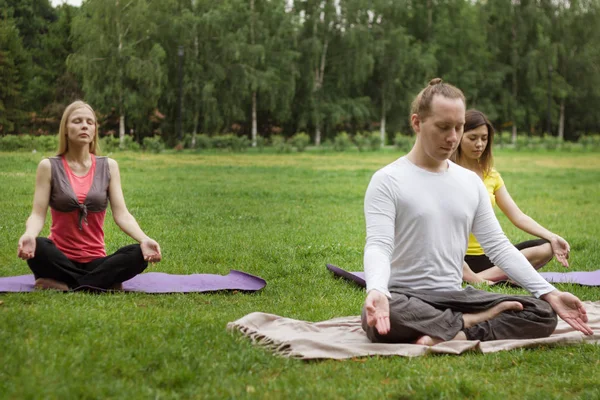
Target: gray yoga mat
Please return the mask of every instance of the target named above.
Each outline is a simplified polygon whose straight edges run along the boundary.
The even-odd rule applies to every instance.
[[[129,292],[162,293],[174,293],[207,292],[224,290],[257,291],[266,286],[266,281],[259,277],[238,270],[230,270],[229,275],[202,274],[178,275],[156,272],[143,273],[123,283],[123,290]],[[34,275],[22,275],[0,278],[0,292],[29,292],[34,290]],[[73,290],[106,291],[98,288],[83,286]]]
[[[600,270],[594,271],[575,271],[562,273],[558,272],[542,272],[539,274],[550,283],[569,283],[587,286],[600,286]],[[357,284],[362,287],[366,287],[364,272],[349,272],[331,264],[327,264],[327,269],[333,272],[334,275],[342,277],[356,283]]]

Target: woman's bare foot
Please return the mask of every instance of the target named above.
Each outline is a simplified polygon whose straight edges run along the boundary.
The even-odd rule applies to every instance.
[[[482,312],[470,314],[463,314],[464,328],[469,328],[480,323],[494,318],[503,312],[508,311],[519,311],[523,310],[523,306],[520,302],[516,301],[504,301],[494,306],[489,309]]]
[[[37,279],[36,279],[34,287],[38,289],[50,289],[62,291],[68,291],[69,287],[64,283],[53,279],[47,278],[39,278]]]

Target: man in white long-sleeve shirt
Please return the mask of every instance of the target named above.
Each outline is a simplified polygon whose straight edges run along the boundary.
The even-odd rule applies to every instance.
[[[364,265],[368,292],[363,311],[363,327],[373,342],[413,342],[430,345],[449,340],[488,340],[544,337],[552,334],[557,322],[556,313],[573,327],[585,334],[593,334],[587,323],[586,313],[580,300],[572,294],[559,291],[543,279],[505,236],[495,216],[483,183],[476,174],[447,160],[460,142],[465,120],[465,98],[460,90],[435,78],[414,100],[411,111],[411,123],[417,137],[414,147],[408,154],[374,174],[365,195],[365,211],[367,235],[364,257]],[[491,293],[472,288],[462,289],[462,264],[470,231],[474,234],[491,260],[505,271],[507,275],[535,296],[513,296]]]

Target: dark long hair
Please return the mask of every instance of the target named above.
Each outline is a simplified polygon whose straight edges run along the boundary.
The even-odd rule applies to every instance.
[[[487,176],[493,167],[493,159],[492,148],[495,131],[491,123],[484,113],[475,109],[470,109],[466,111],[465,120],[464,133],[484,125],[487,127],[488,133],[488,142],[479,160],[479,165],[484,177]],[[461,165],[462,151],[460,143],[455,152],[450,159],[460,165]]]

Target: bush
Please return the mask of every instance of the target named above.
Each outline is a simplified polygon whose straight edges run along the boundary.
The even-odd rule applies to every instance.
[[[46,152],[51,151],[56,151],[58,148],[58,141],[57,136],[53,135],[45,135],[33,137],[33,148],[38,151]]]
[[[8,135],[0,138],[0,150],[5,151],[30,151],[34,149],[33,141],[33,137],[29,135]]]
[[[232,141],[232,147],[231,149],[235,152],[241,152],[246,151],[251,144],[251,142],[249,138],[245,136],[235,136],[234,134],[234,138]]]
[[[290,138],[290,142],[293,147],[295,147],[298,152],[304,152],[307,147],[310,143],[310,136],[303,132],[296,133],[296,134]]]
[[[183,137],[181,144],[183,147],[184,148],[190,149],[193,148],[192,143],[192,141],[193,135],[189,133],[186,133]]]
[[[56,151],[58,147],[57,135],[44,135],[40,136],[26,135],[7,135],[0,138],[0,150],[5,151],[39,151],[43,152]]]
[[[543,140],[544,146],[546,149],[551,150],[556,150],[560,148],[562,144],[562,142],[558,137],[552,136],[544,136]]]
[[[515,150],[519,150],[526,149],[529,145],[529,139],[527,136],[521,135],[517,135],[516,141],[514,145]]]
[[[569,142],[570,141],[566,141],[562,143],[561,150],[566,152],[577,151],[581,151],[583,150],[583,146],[579,143]]]
[[[106,136],[100,139],[100,148],[103,153],[110,153],[119,150],[119,146],[120,142],[118,137],[108,136]]]
[[[409,152],[412,148],[414,144],[415,138],[414,136],[410,136],[404,135],[400,133],[397,133],[394,139],[395,146],[400,150],[404,152]]]
[[[349,136],[346,132],[340,132],[334,139],[333,146],[333,150],[341,152],[345,151],[352,146],[352,142]]]
[[[165,145],[161,137],[157,135],[150,137],[145,137],[143,140],[143,146],[146,151],[150,151],[154,153],[159,153],[163,151],[165,147]]]
[[[543,140],[543,138],[538,136],[533,136],[528,138],[528,143],[525,147],[529,148],[530,149],[540,149],[544,147]]]
[[[213,144],[211,139],[208,135],[204,134],[197,134],[196,137],[195,149],[209,149],[213,147]]]
[[[357,148],[358,148],[359,152],[363,152],[369,148],[369,139],[367,136],[360,133],[358,133],[353,137],[353,141]]]
[[[271,136],[271,141],[273,146],[278,153],[289,153],[292,151],[292,147],[286,140],[282,135],[275,135]]]
[[[500,146],[505,147],[512,144],[511,142],[512,140],[512,133],[508,131],[503,131],[497,133],[494,141],[496,146],[497,145],[502,145]]]
[[[192,133],[188,133],[184,135],[182,143],[184,148],[191,149],[207,149],[212,147],[212,143],[211,139],[208,135],[204,134],[196,134],[195,139],[195,144],[194,141],[194,137]]]
[[[382,144],[381,136],[380,132],[374,131],[368,135],[368,142],[370,150],[375,151],[381,150]]]
[[[245,151],[250,145],[250,140],[245,136],[239,136],[229,133],[231,134],[218,135],[211,138],[212,147],[219,149],[227,149],[232,151],[237,152]]]
[[[212,146],[213,147],[217,149],[233,149],[233,143],[236,137],[235,135],[231,134],[225,134],[221,135],[217,135],[211,138]]]
[[[584,135],[580,137],[578,141],[585,150],[588,151],[600,150],[600,134],[594,134],[590,135]]]
[[[123,143],[122,150],[124,150],[139,151],[141,146],[140,146],[138,142],[135,141],[133,137],[129,135],[125,135],[123,139]],[[163,144],[163,148],[164,150],[164,146]]]
[[[268,144],[268,140],[265,137],[258,135],[256,139],[256,146],[259,150],[261,153]]]

